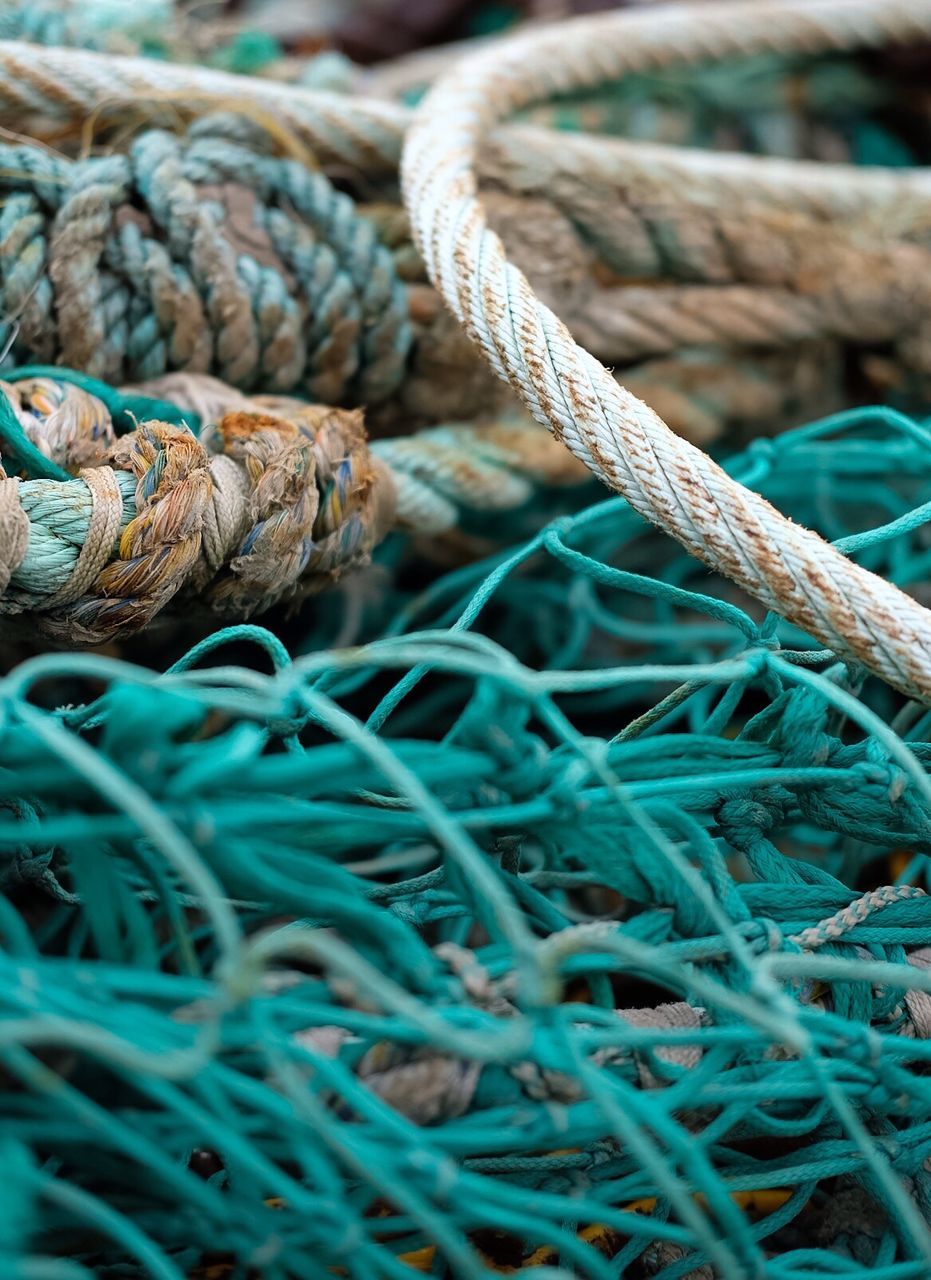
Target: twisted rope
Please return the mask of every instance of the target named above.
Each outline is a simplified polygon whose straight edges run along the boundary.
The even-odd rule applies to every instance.
[[[122,399],[84,378],[69,383],[67,371],[51,371],[0,385],[9,407],[0,442],[22,436],[38,458],[33,479],[0,481],[0,614],[28,614],[44,631],[73,643],[96,643],[137,630],[151,621],[184,586],[217,613],[242,619],[290,596],[308,594],[365,560],[391,528],[433,536],[454,529],[464,511],[509,511],[526,503],[538,486],[578,482],[586,473],[533,424],[519,422],[435,428],[405,440],[367,443],[361,413],[316,406],[286,397],[249,397],[204,375],[170,375],[125,397],[143,417],[131,432],[118,437],[114,423]],[[170,402],[174,407],[171,423],[151,416]],[[198,440],[182,422],[204,424]]]
[[[373,402],[384,398],[401,382],[410,341],[406,293],[372,227],[322,174],[268,153],[268,139],[233,118],[217,116],[196,123],[186,139],[152,129],[136,139],[127,153],[71,162],[32,146],[5,146],[0,157],[0,193],[9,193],[0,212],[0,340],[15,356],[71,364],[108,381],[154,378],[171,369],[218,373],[235,386],[302,391],[313,398]]]
[[[77,124],[123,116],[130,105],[144,105],[149,115],[162,104],[196,118],[221,108],[257,109],[278,120],[324,163],[361,171],[370,177],[394,175],[414,113],[408,107],[375,97],[351,96],[196,66],[0,39],[0,118],[22,129],[25,118],[38,137],[43,123]],[[668,189],[697,187],[718,197],[763,196],[797,209],[830,208],[836,213],[874,205],[887,209],[917,194],[926,200],[931,184],[927,174],[732,155],[581,135],[513,124],[495,130],[489,139],[489,153],[514,184],[541,175],[591,183],[613,200],[618,179],[661,180]],[[720,15],[703,45],[699,37],[688,50],[669,34],[667,21],[649,38],[659,10],[618,15],[642,33],[628,47],[628,71],[648,70],[754,51],[752,38],[741,47],[741,33],[758,5],[732,3],[726,21],[731,38],[722,40]],[[903,43],[928,33],[931,24],[919,0],[911,13],[894,13],[888,23],[853,25],[829,46],[814,39],[807,46],[798,28],[774,21],[761,47],[785,54]],[[486,56],[496,56],[497,41]]]
[[[481,171],[521,200],[490,205],[498,230],[538,219],[537,240],[555,248],[547,270],[547,299],[592,353],[609,364],[654,358],[699,346],[726,350],[730,363],[749,347],[786,348],[817,372],[803,379],[806,414],[837,406],[841,353],[826,355],[820,341],[891,345],[897,365],[876,370],[880,385],[905,373],[908,389],[931,370],[931,296],[921,283],[931,275],[924,232],[931,189],[926,174],[719,155],[510,127],[493,135]],[[18,129],[26,116],[38,130],[51,119],[84,123],[144,101],[149,114],[167,94],[173,114],[237,105],[278,119],[325,162],[364,169],[367,179],[394,168],[409,114],[391,104],[317,93],[286,85],[136,59],[105,58],[75,50],[46,50],[0,43],[0,109]],[[417,353],[403,391],[403,413],[428,418],[425,407],[443,396],[439,417],[468,416],[496,395],[442,318],[418,328]],[[673,375],[686,394],[671,392],[666,367],[637,379],[637,389],[679,431],[700,443],[718,434],[724,424],[749,418],[758,425],[785,418],[776,389],[787,387],[782,370],[754,370],[749,398],[726,382],[723,405],[712,415],[687,392],[692,369]],[[518,260],[536,281],[540,250],[514,236]],[[626,277],[607,287],[591,275],[591,248],[609,269]],[[408,292],[412,315],[437,312],[416,285]],[[861,31],[863,42],[908,37],[909,28]],[[634,45],[630,54],[649,71],[657,50]],[[322,383],[307,393],[329,403],[341,398]],[[791,56],[799,37],[787,29],[786,52]],[[783,27],[775,25],[770,40],[781,49]],[[656,277],[664,280],[663,289],[635,284]],[[45,358],[22,345],[17,358]],[[771,249],[774,236],[780,243],[778,266]],[[743,10],[737,6],[732,21],[739,30]]]
[[[733,481],[703,453],[674,436],[656,414],[617,384],[604,368],[575,342],[561,321],[536,298],[525,277],[508,262],[500,239],[489,230],[478,196],[475,169],[477,147],[495,122],[541,95],[603,81],[641,64],[666,65],[708,55],[746,54],[774,47],[807,50],[848,47],[917,35],[931,27],[931,3],[881,4],[873,0],[782,0],[764,7],[702,6],[698,9],[612,14],[529,35],[466,60],[428,95],[408,136],[403,165],[405,197],[418,243],[434,283],[499,375],[512,383],[537,420],[549,426],[596,475],[625,496],[635,509],[678,539],[693,554],[725,573],[768,607],[779,611],[842,655],[857,660],[909,695],[931,698],[931,631],[928,612],[903,593],[847,560],[816,535],[789,522],[763,499]]]

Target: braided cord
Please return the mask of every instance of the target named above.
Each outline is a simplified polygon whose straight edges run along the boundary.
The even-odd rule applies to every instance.
[[[679,540],[687,549],[843,655],[856,659],[910,696],[931,697],[931,632],[928,612],[897,589],[851,563],[815,534],[791,523],[762,498],[733,481],[701,451],[674,436],[657,415],[618,384],[594,358],[576,344],[561,321],[537,299],[525,277],[509,263],[499,238],[490,231],[478,196],[475,169],[478,146],[495,122],[542,95],[603,82],[636,68],[665,66],[707,57],[758,53],[774,47],[804,51],[849,48],[914,37],[931,29],[931,3],[879,3],[875,0],[781,0],[765,6],[703,5],[696,10],[605,14],[525,36],[465,60],[426,97],[408,137],[402,166],[405,196],[417,242],[435,285],[500,376],[511,382],[535,417],[550,428],[601,479],[626,497],[635,509]]]

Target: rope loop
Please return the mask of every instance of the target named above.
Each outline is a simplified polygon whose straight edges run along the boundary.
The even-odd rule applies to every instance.
[[[524,275],[509,263],[501,241],[490,229],[477,193],[476,163],[479,146],[497,122],[541,96],[600,83],[636,68],[677,65],[708,57],[759,53],[777,45],[782,52],[855,48],[911,38],[931,27],[931,2],[881,4],[878,0],[779,0],[766,6],[703,5],[693,9],[600,15],[521,36],[464,59],[430,91],[417,113],[403,152],[403,187],[414,233],[433,282],[499,376],[513,384],[530,411],[604,482],[623,495],[637,511],[677,539],[689,552],[732,579],[767,607],[790,619],[845,658],[853,658],[911,697],[931,699],[931,615],[903,592],[851,562],[814,533],[794,524],[758,495],[733,480],[703,452],[675,436],[654,412],[621,386],[590,354],[576,344],[565,325],[536,297]]]

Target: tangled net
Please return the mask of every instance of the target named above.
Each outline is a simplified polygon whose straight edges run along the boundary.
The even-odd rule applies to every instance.
[[[0,1207],[2,1272],[15,1277],[150,1276],[409,1277],[413,1269],[472,1278],[525,1266],[549,1275],[698,1277],[924,1276],[930,1263],[931,900],[925,892],[930,803],[931,713],[827,652],[678,550],[616,498],[560,518],[526,543],[371,607],[366,644],[290,657],[269,631],[246,625],[216,633],[164,674],[101,655],[45,654],[16,667],[0,683],[2,1010],[0,1124],[9,1187]],[[753,445],[726,468],[876,572],[912,590],[928,576],[931,431],[892,410],[859,410]]]

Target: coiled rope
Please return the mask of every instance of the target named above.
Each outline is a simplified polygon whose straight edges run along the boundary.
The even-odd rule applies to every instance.
[[[538,485],[579,482],[585,471],[534,424],[519,421],[433,428],[408,438],[367,444],[361,413],[313,405],[281,396],[248,397],[206,375],[172,375],[124,395],[88,377],[56,369],[22,371],[13,382],[0,383],[0,454],[34,478],[0,480],[0,615],[25,614],[30,623],[70,643],[96,643],[137,630],[155,617],[184,588],[217,613],[244,619],[280,600],[313,591],[369,558],[372,549],[393,528],[434,536],[455,527],[462,511],[508,511],[527,502]],[[199,440],[187,425],[202,426]]]
[[[510,126],[491,137],[481,170],[498,187],[490,208],[534,280],[539,257],[533,242],[554,246],[546,271],[548,300],[592,351],[608,364],[654,359],[710,346],[732,366],[751,348],[756,354],[750,385],[770,384],[770,393],[751,395],[753,424],[786,419],[777,394],[787,381],[783,367],[759,366],[759,351],[791,351],[804,391],[805,415],[840,406],[834,385],[840,377],[840,345],[881,344],[891,350],[907,384],[922,387],[931,370],[931,294],[921,283],[931,277],[931,252],[925,234],[931,191],[927,175],[919,170],[885,171],[714,154]],[[277,121],[324,163],[364,176],[363,189],[395,168],[409,113],[388,103],[316,93],[276,83],[150,61],[0,42],[0,119],[41,132],[124,115],[198,114],[232,105]],[[442,416],[469,415],[501,393],[478,371],[451,326],[431,323],[432,303],[417,286],[409,292],[412,316],[425,323],[402,395],[405,413],[428,419],[425,406],[443,396]],[[691,439],[709,440],[729,421],[749,416],[726,406],[742,397],[724,378],[716,396],[726,402],[710,417],[688,392],[691,372],[659,367],[632,379],[640,393]],[[835,43],[851,47],[908,39],[926,20],[919,9],[904,21],[845,30]],[[631,45],[637,68],[676,66],[660,30],[655,41]],[[770,31],[771,44],[789,57],[800,50],[799,32],[783,22]],[[591,253],[616,277],[608,288],[593,280]],[[525,250],[514,224],[535,226]],[[22,345],[19,360],[46,358]],[[737,6],[729,19],[739,31],[743,9]],[[769,250],[775,237],[781,246],[778,261]],[[330,389],[312,395],[334,403]]]
[[[427,95],[408,137],[403,162],[405,197],[416,239],[436,287],[500,376],[511,382],[535,417],[554,431],[595,474],[626,497],[635,509],[675,537],[693,554],[725,573],[766,605],[794,621],[842,655],[852,657],[909,695],[931,698],[931,615],[913,600],[847,560],[817,536],[792,524],[760,497],[736,484],[702,452],[676,437],[648,407],[624,390],[535,296],[525,277],[509,263],[499,238],[490,230],[478,196],[475,168],[478,147],[495,122],[545,93],[602,82],[646,61],[664,65],[714,53],[748,53],[773,47],[836,48],[918,33],[931,22],[931,4],[878,3],[874,0],[780,0],[765,6],[710,6],[645,14],[613,13],[522,37],[466,59]]]
[[[111,382],[151,379],[169,371],[212,372],[239,388],[300,392],[314,399],[375,403],[390,394],[402,379],[411,338],[406,292],[372,226],[323,174],[271,153],[268,135],[231,116],[214,116],[195,123],[186,139],[154,129],[139,135],[126,153],[72,162],[30,145],[6,145],[0,153],[0,193],[7,193],[0,215],[0,341],[15,357],[67,364]]]

